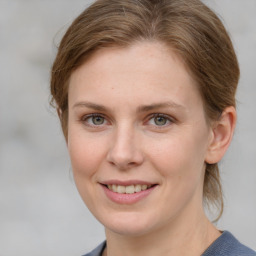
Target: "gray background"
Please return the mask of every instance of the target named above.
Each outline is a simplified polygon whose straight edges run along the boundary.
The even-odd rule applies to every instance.
[[[104,239],[104,230],[94,219],[83,204],[77,193],[72,177],[70,166],[65,144],[56,115],[49,105],[49,71],[56,52],[56,45],[73,18],[77,16],[91,1],[51,0],[40,1],[32,0],[0,0],[0,256],[23,255],[30,256],[51,255],[80,255],[91,249]],[[256,96],[256,0],[208,0],[207,3],[213,7],[221,16],[232,37],[241,66],[241,78],[237,98],[239,119],[234,139],[230,149],[221,164],[226,206],[224,214],[217,226],[221,229],[227,229],[231,231],[243,242],[256,250]]]

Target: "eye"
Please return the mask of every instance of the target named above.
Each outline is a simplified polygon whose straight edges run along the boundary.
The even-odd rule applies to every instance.
[[[94,116],[90,118],[92,119],[91,120],[94,125],[102,125],[104,123],[105,119],[103,117],[99,116]]]
[[[92,126],[100,126],[106,124],[107,121],[106,120],[103,116],[96,114],[92,114],[90,115],[86,115],[86,116],[82,118],[82,121],[86,123],[87,125]]]
[[[154,116],[154,123],[159,126],[165,125],[166,124],[168,120],[164,117],[160,116],[156,116],[155,118]]]
[[[155,114],[149,119],[148,123],[151,125],[158,126],[166,126],[172,123],[173,122],[172,120],[169,116],[162,114]]]

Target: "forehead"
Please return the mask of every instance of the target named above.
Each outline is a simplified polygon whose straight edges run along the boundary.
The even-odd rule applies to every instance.
[[[120,96],[132,94],[134,99],[138,96],[161,98],[166,101],[171,97],[176,97],[176,101],[188,102],[191,98],[192,94],[198,94],[196,85],[182,59],[172,50],[162,43],[158,42],[139,42],[127,47],[110,47],[101,49],[97,51],[82,65],[72,73],[70,81],[69,96],[70,100],[84,96],[88,97],[94,94],[98,94],[98,99],[107,93],[110,98],[111,92],[115,91],[115,96]]]

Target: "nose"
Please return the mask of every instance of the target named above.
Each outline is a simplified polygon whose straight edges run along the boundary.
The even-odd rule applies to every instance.
[[[141,151],[141,146],[137,135],[135,130],[131,128],[124,127],[116,130],[113,140],[111,142],[107,156],[107,160],[108,162],[116,167],[121,170],[125,170],[141,165],[144,159],[142,149]]]

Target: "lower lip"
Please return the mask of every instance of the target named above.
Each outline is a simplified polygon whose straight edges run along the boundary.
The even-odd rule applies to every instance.
[[[131,194],[123,194],[114,192],[107,188],[106,186],[102,185],[101,185],[107,197],[112,201],[119,204],[133,204],[138,202],[145,198],[151,193],[152,193],[156,186],[154,186],[146,190],[143,190],[143,191]]]

